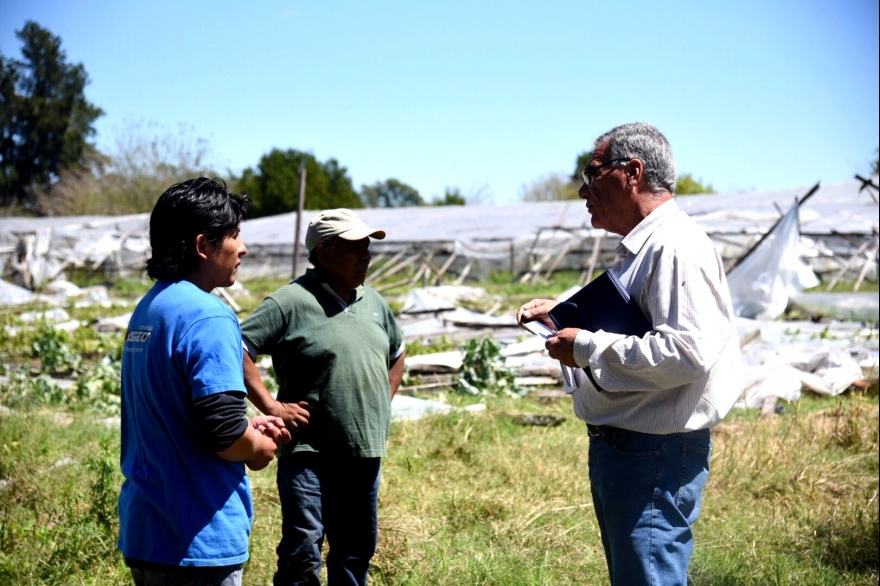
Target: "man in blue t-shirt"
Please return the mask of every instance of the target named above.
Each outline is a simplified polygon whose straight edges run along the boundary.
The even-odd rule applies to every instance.
[[[237,268],[247,251],[239,232],[247,200],[229,191],[221,180],[200,178],[172,186],[159,199],[149,219],[152,256],[146,265],[149,276],[158,281],[135,308],[124,342],[122,372],[121,467],[125,479],[119,499],[120,529],[119,547],[137,585],[192,583],[222,586],[240,586],[242,565],[247,559],[253,511],[246,466],[257,471],[274,459],[278,445],[291,440],[281,418],[262,416],[247,420],[243,377],[241,335],[237,317],[210,291],[233,284]]]

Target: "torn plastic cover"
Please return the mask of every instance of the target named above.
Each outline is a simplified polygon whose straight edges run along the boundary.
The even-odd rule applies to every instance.
[[[756,249],[727,275],[735,314],[740,317],[760,319],[775,319],[785,311],[790,297],[821,283],[818,278],[798,254],[799,233],[798,222],[798,208],[796,204],[789,210],[781,221]]]

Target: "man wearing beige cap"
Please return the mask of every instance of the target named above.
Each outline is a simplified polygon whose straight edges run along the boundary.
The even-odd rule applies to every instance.
[[[355,213],[345,208],[320,212],[309,224],[305,242],[314,268],[266,298],[242,324],[242,336],[247,351],[244,358],[245,381],[249,398],[261,412],[281,417],[293,432],[293,440],[279,450],[277,482],[282,510],[282,538],[277,548],[278,566],[273,582],[277,585],[320,584],[322,543],[326,535],[330,547],[326,562],[329,585],[365,585],[370,562],[376,547],[378,534],[377,503],[381,462],[390,428],[391,400],[401,381],[404,366],[403,337],[390,308],[376,291],[363,285],[371,261],[370,238],[384,239],[386,232],[366,226]],[[271,354],[279,388],[277,400],[268,393],[253,362],[259,354]]]

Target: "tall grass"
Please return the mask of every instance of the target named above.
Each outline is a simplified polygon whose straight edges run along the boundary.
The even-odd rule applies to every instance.
[[[44,413],[27,415],[0,415],[0,559],[0,584],[31,585],[56,584],[121,584],[130,579],[115,546],[118,530],[116,503],[121,476],[118,470],[118,430],[92,421],[63,414]]]
[[[485,398],[489,408],[480,413],[456,412],[393,425],[380,496],[380,540],[370,577],[375,585],[553,585],[607,583],[605,564],[591,502],[586,459],[588,441],[582,424],[573,417],[569,401],[540,402],[534,399]],[[715,430],[711,475],[705,492],[702,517],[695,526],[696,547],[691,570],[694,585],[783,584],[876,584],[878,579],[878,398],[855,395],[834,399],[804,399],[778,416],[760,420],[753,414],[735,413]],[[0,416],[0,584],[117,584],[130,580],[115,547],[118,524],[113,503],[121,481],[118,470],[118,431],[83,415],[43,412]],[[273,467],[252,475],[256,517],[251,540],[251,557],[244,574],[245,584],[270,584],[281,523]],[[518,425],[513,416],[524,413],[564,415],[567,421],[549,428]]]

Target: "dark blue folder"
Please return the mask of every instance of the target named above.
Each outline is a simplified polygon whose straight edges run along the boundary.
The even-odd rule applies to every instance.
[[[571,327],[588,330],[592,332],[602,330],[606,332],[640,337],[653,329],[652,323],[647,320],[639,307],[611,271],[607,271],[576,293],[565,302],[561,302],[548,313],[557,330]],[[596,389],[602,390],[593,377],[588,366],[584,370]]]

